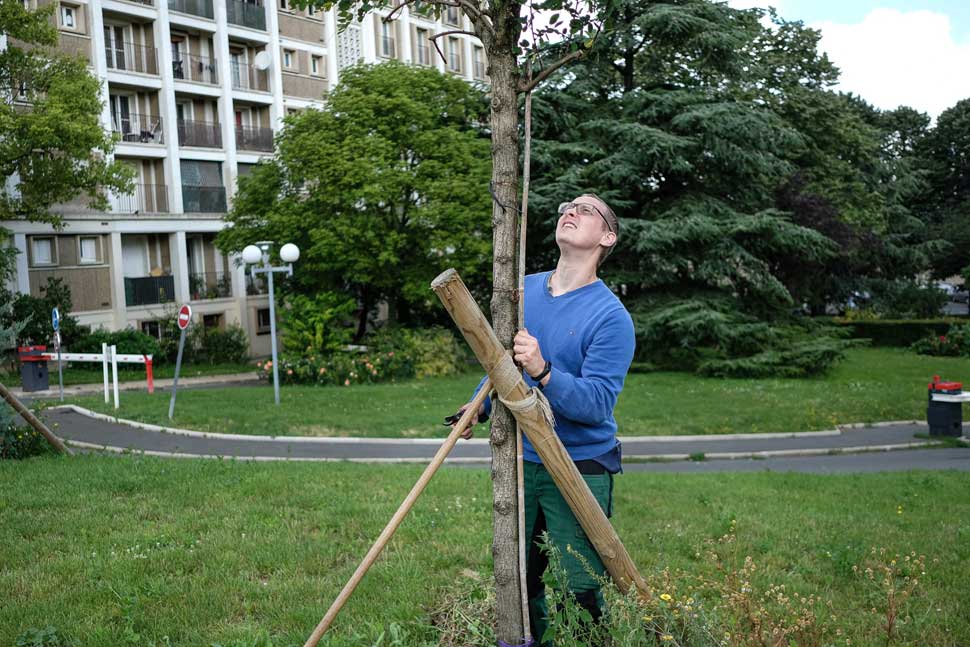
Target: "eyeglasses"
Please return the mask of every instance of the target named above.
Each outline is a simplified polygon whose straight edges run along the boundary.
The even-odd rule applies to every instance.
[[[599,215],[607,225],[609,231],[613,232],[614,230],[610,222],[600,210],[592,204],[586,203],[564,202],[559,205],[558,212],[561,215],[573,208],[580,216],[586,216]]]

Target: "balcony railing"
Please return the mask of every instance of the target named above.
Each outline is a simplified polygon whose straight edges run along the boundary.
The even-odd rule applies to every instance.
[[[174,276],[168,275],[155,277],[125,277],[124,280],[126,304],[128,307],[166,303],[174,300],[175,294]]]
[[[185,80],[202,83],[218,85],[217,59],[210,58],[188,54],[180,54],[180,57],[172,61],[173,77],[177,80]]]
[[[149,6],[154,6],[154,0],[129,0],[127,1],[132,2]]]
[[[177,121],[177,127],[179,146],[193,146],[198,147],[221,148],[223,144],[222,137],[221,125],[217,123],[189,120]]]
[[[115,196],[114,211],[121,213],[169,213],[168,186],[164,184],[135,184],[132,194]]]
[[[106,44],[105,49],[107,65],[109,69],[134,72],[153,75],[158,75],[157,48],[139,45],[129,42]]]
[[[182,185],[183,211],[187,213],[223,213],[227,211],[226,192],[225,187],[217,186],[196,186]]]
[[[119,114],[112,115],[112,131],[121,135],[121,141],[128,143],[147,143],[160,144],[164,143],[161,117],[149,115],[136,114]]]
[[[255,2],[244,0],[226,0],[227,15],[227,19],[229,23],[264,31],[266,30],[266,14],[262,2]]]
[[[189,288],[191,300],[203,300],[210,299],[227,298],[232,296],[231,275],[224,272],[201,272],[189,274]]]
[[[246,276],[246,294],[249,296],[263,295],[268,294],[268,284],[267,284],[264,276],[258,276],[254,279],[251,274],[247,273]]]
[[[251,126],[236,126],[235,132],[236,138],[236,145],[238,149],[272,152],[274,149],[273,132],[271,128]]]
[[[230,69],[231,79],[233,89],[242,90],[269,91],[268,78],[268,74],[266,70],[259,70],[251,65],[234,62],[230,62]]]
[[[190,14],[210,19],[214,18],[213,0],[168,0],[169,6],[169,10],[184,13]]]

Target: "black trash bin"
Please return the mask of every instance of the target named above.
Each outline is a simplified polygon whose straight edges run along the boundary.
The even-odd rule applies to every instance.
[[[45,357],[46,353],[46,346],[28,346],[24,347],[17,347],[21,364],[21,371],[22,387],[25,392],[31,392],[49,389],[49,378],[47,362]]]
[[[962,437],[962,404],[958,402],[940,402],[933,399],[933,394],[957,395],[962,393],[962,383],[956,382],[941,382],[939,376],[934,376],[934,381],[928,384],[928,399],[927,418],[930,436]]]

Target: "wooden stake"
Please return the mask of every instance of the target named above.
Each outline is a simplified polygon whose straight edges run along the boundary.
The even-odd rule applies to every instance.
[[[651,593],[624,546],[556,434],[536,405],[523,411],[512,411],[517,422],[536,450],[561,493],[594,546],[619,590],[624,593],[634,586],[643,600],[649,600]],[[431,286],[441,300],[488,375],[501,399],[510,402],[526,400],[530,394],[519,370],[500,343],[482,312],[454,269],[448,269],[435,279]]]
[[[0,384],[0,396],[33,428],[44,436],[47,440],[59,453],[70,455],[74,453],[55,435],[1,383]]]
[[[304,645],[304,647],[315,647],[383,549],[389,541],[433,476],[453,448],[461,434],[466,430],[472,420],[477,418],[479,409],[491,390],[491,383],[486,379],[478,393],[466,409],[456,425],[382,532]]]

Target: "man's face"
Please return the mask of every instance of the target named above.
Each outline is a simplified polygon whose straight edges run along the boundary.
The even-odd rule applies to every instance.
[[[615,241],[615,234],[611,232],[601,214],[606,212],[607,208],[601,201],[591,196],[580,196],[571,201],[575,206],[566,210],[559,218],[556,231],[556,241],[561,250],[568,248],[575,251],[588,250],[599,255],[601,246],[611,246]]]

